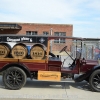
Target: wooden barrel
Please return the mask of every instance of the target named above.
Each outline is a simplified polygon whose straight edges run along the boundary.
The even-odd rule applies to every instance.
[[[26,57],[28,53],[28,52],[27,48],[25,44],[20,43],[18,44],[17,44],[12,48],[11,53],[12,57],[17,59],[21,59],[26,58]]]
[[[32,59],[40,60],[44,58],[45,54],[45,50],[44,50],[42,45],[38,44],[37,44],[33,46],[32,47],[30,51],[30,55]]]
[[[11,46],[9,44],[5,43],[0,43],[0,58],[5,58],[9,56],[7,55],[9,55],[11,50]]]

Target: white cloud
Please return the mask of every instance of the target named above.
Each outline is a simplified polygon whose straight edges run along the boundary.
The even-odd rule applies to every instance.
[[[91,0],[91,2],[87,5],[90,7],[96,10],[100,11],[100,0]]]
[[[27,0],[1,0],[0,3],[0,21],[5,22],[23,22],[40,23],[50,23],[73,24],[73,28],[74,28],[73,32],[74,36],[84,36],[89,37],[88,33],[89,34],[90,33],[92,34],[97,33],[97,34],[97,37],[100,31],[100,23],[98,22],[100,19],[100,13],[99,15],[100,5],[99,7],[100,1],[98,0]],[[96,36],[96,35],[92,35],[95,36]],[[92,36],[91,34],[90,36]]]
[[[25,17],[31,18],[32,21],[32,17],[35,18],[33,17],[40,18],[41,20],[41,16],[43,18],[58,18],[62,19],[66,17],[67,15],[67,18],[71,16],[74,16],[76,14],[77,16],[78,11],[79,11],[72,2],[68,2],[70,1],[66,2],[65,0],[60,1],[62,0],[45,0],[47,1],[43,0],[30,0],[26,1],[22,0],[17,0],[16,2],[13,0],[2,0],[4,1],[0,3],[0,7],[2,10],[3,12],[3,10],[13,14],[16,14],[18,18],[20,16],[27,18]],[[6,6],[3,5],[5,4]]]
[[[95,17],[94,20],[99,21],[100,21],[100,17]]]

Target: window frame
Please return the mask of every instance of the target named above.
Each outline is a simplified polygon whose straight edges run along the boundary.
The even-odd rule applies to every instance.
[[[54,43],[61,44],[62,44],[66,43],[66,39],[62,39],[61,38],[57,39],[54,39]],[[54,32],[54,36],[66,36],[66,32]],[[57,43],[57,41],[58,41],[58,42]]]
[[[43,35],[50,35],[49,34],[49,32],[47,31],[43,31]],[[46,34],[46,33],[47,33],[48,34]]]
[[[38,32],[36,31],[26,31],[26,35],[38,35]]]

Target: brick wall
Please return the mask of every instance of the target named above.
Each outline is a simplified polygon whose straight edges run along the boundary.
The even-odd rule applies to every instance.
[[[29,23],[14,23],[19,25],[23,28],[21,30],[19,29],[0,29],[0,34],[25,34],[26,36],[26,31],[36,31],[39,33],[37,34],[43,35],[44,30],[45,31],[49,33],[50,35],[51,31],[52,28],[52,35],[54,35],[54,32],[66,32],[66,36],[72,36],[73,34],[73,25],[65,24],[43,24]],[[57,51],[62,50],[60,49],[66,45],[68,45],[68,50],[70,50],[70,47],[71,43],[67,43],[67,41],[65,45],[65,43],[63,44],[64,43],[59,44],[55,43],[57,44],[53,43],[52,44],[52,50]]]

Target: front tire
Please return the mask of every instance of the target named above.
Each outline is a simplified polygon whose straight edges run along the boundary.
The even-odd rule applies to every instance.
[[[100,92],[100,68],[99,70],[95,70],[91,75],[89,81],[90,86],[92,90],[96,92]]]
[[[25,84],[26,82],[26,76],[25,72],[21,69],[17,67],[12,67],[8,68],[8,69],[4,71],[3,76],[3,81],[6,88],[13,90],[21,89]]]

